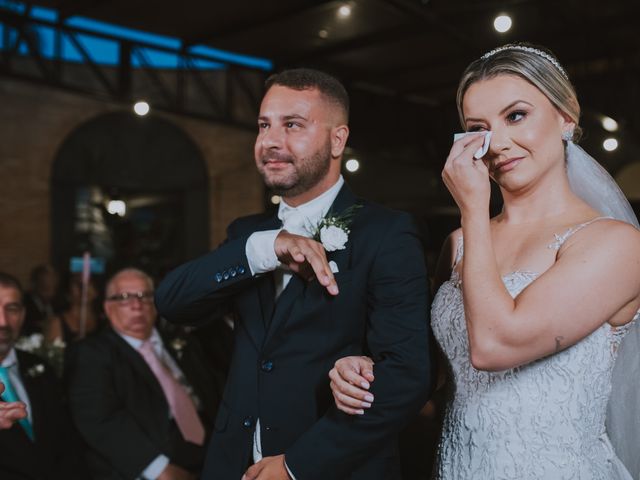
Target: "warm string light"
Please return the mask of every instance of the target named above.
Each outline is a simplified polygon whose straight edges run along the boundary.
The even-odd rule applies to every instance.
[[[603,147],[606,151],[611,152],[617,149],[619,145],[619,143],[617,139],[612,137],[605,139],[603,143]]]
[[[359,170],[360,166],[360,164],[358,160],[354,158],[350,158],[352,159],[347,160],[345,164],[345,166],[346,170],[352,173],[353,173]]]
[[[150,110],[150,108],[149,104],[145,101],[139,101],[134,104],[134,105],[133,109],[136,114],[140,116],[144,116],[148,114]]]
[[[504,33],[510,30],[512,26],[512,21],[511,17],[505,14],[501,14],[494,19],[493,25],[495,30],[500,33]]]

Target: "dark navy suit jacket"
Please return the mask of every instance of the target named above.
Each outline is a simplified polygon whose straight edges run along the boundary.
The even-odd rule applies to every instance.
[[[157,310],[169,321],[186,322],[232,307],[238,319],[232,363],[223,399],[216,421],[202,479],[239,480],[251,461],[252,438],[257,418],[261,424],[263,456],[271,456],[284,453],[287,464],[298,480],[381,479],[400,478],[396,434],[427,400],[431,384],[428,315],[428,284],[421,240],[410,215],[357,200],[348,187],[343,186],[329,212],[339,214],[357,202],[362,206],[357,209],[345,249],[328,253],[328,259],[336,262],[339,272],[334,274],[341,293],[334,298],[315,280],[308,282],[294,275],[276,303],[273,274],[251,276],[245,251],[247,239],[253,232],[279,228],[281,224],[275,215],[257,215],[238,219],[229,226],[227,240],[217,249],[174,270],[159,286],[156,293]],[[328,373],[337,359],[351,355],[369,355],[375,360],[375,378],[370,391],[376,396],[373,405],[363,416],[348,416],[335,408],[329,386]]]
[[[72,424],[70,416],[63,398],[62,387],[54,372],[41,358],[26,352],[16,350],[21,378],[31,404],[32,422],[35,441],[31,441],[21,426],[17,423],[9,430],[0,430],[0,480],[60,480],[89,478],[89,472],[84,461],[84,450],[79,437]]]

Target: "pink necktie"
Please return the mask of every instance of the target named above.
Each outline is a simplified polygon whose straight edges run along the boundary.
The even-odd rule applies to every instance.
[[[154,374],[160,384],[170,408],[171,412],[184,439],[192,443],[203,446],[205,433],[203,426],[200,420],[193,402],[182,385],[180,385],[167,368],[160,360],[156,354],[150,341],[146,341],[140,346],[139,351]]]

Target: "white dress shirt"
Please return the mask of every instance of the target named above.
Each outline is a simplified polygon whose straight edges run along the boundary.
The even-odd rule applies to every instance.
[[[166,350],[163,344],[162,339],[157,330],[154,328],[148,340],[152,343],[154,351],[159,358],[169,370],[174,378],[180,383],[186,386],[186,378],[176,363]],[[165,454],[160,454],[146,467],[140,476],[138,480],[156,480],[157,478],[171,461]],[[117,332],[134,350],[138,351],[144,341],[121,333]],[[171,417],[171,411],[167,414]],[[196,401],[196,406],[199,404]]]
[[[22,380],[19,369],[18,359],[14,348],[12,348],[0,365],[8,370],[9,378],[19,400],[25,403],[29,422],[33,425],[33,421],[30,401]]]
[[[344,183],[344,179],[341,175],[338,180],[333,186],[317,197],[308,202],[297,207],[289,206],[283,199],[279,205],[278,218],[284,223],[280,229],[256,232],[248,238],[246,246],[246,254],[249,266],[253,276],[271,271],[275,271],[276,300],[287,285],[292,276],[290,271],[283,269],[276,255],[274,245],[277,236],[283,229],[293,234],[311,237],[316,226],[327,214]],[[253,445],[253,459],[255,464],[262,459],[262,453],[260,419],[256,423]],[[296,480],[293,474],[285,462],[285,466],[292,479]]]

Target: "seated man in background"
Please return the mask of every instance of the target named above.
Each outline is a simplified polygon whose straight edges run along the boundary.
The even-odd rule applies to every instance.
[[[71,408],[75,424],[89,446],[88,461],[94,479],[133,480],[195,479],[204,461],[204,445],[209,433],[205,428],[212,423],[219,396],[208,373],[203,355],[196,341],[186,338],[172,341],[161,336],[155,327],[157,313],[153,301],[153,281],[145,272],[130,268],[119,271],[107,282],[104,308],[110,327],[74,345],[70,350],[66,364]]]
[[[29,291],[24,294],[25,318],[22,328],[21,335],[30,335],[34,333],[44,333],[48,326],[48,322],[55,316],[56,312],[55,298],[58,290],[59,278],[57,273],[52,266],[46,264],[42,264],[35,267],[32,271],[30,277],[31,287]]]
[[[88,479],[88,473],[84,464],[80,441],[72,427],[71,421],[63,401],[62,389],[52,369],[39,357],[15,349],[14,345],[24,322],[25,312],[22,289],[18,281],[10,275],[0,272],[0,376],[2,401],[0,418],[4,419],[10,410],[21,411],[20,402],[26,405],[26,416],[19,414],[20,418],[10,414],[11,425],[4,424],[0,434],[0,479],[5,480],[51,480]]]

